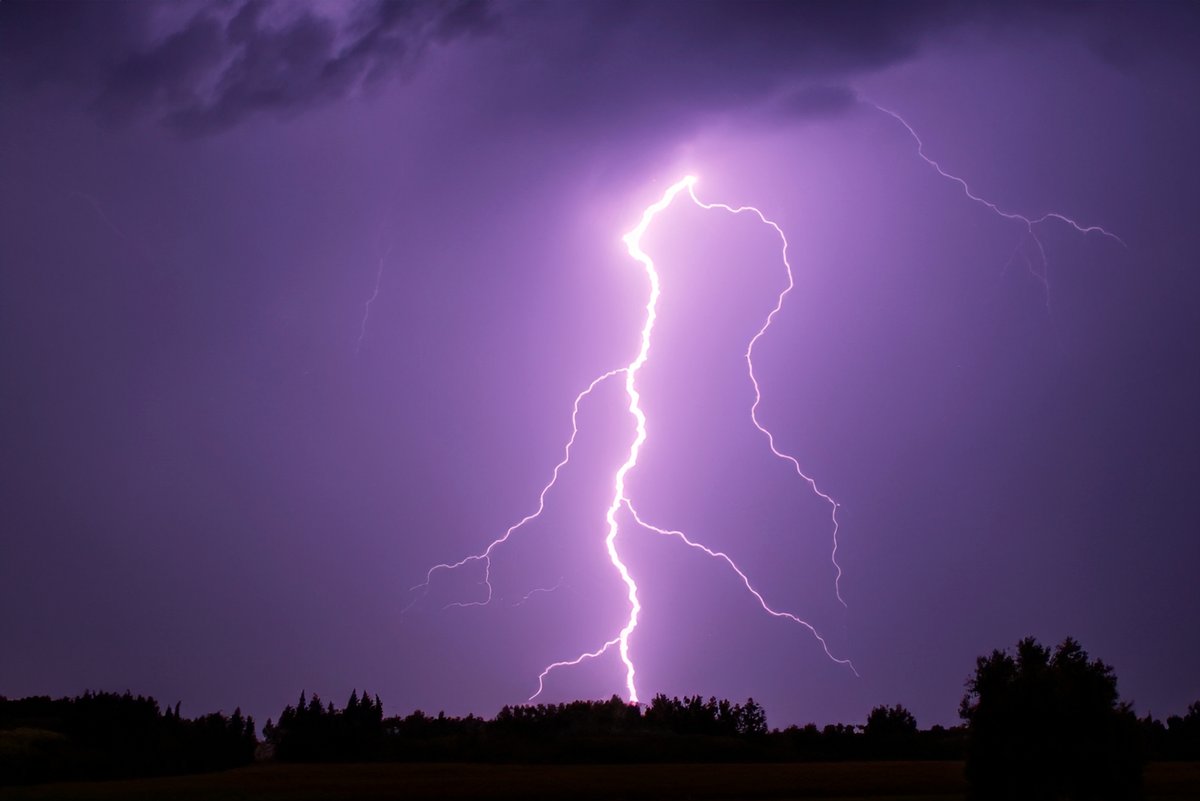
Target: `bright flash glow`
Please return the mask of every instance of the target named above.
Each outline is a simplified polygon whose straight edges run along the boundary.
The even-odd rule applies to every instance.
[[[579,404],[607,379],[623,373],[629,412],[636,426],[626,459],[614,473],[613,492],[605,517],[607,528],[604,548],[626,591],[629,613],[619,633],[595,649],[546,666],[539,675],[537,688],[530,701],[542,693],[547,676],[556,669],[575,666],[603,655],[615,646],[625,670],[626,694],[631,703],[639,702],[635,665],[630,652],[630,640],[637,627],[641,610],[637,583],[618,551],[619,515],[625,506],[639,528],[678,538],[687,545],[726,562],[766,613],[798,623],[814,636],[829,659],[855,670],[849,660],[833,656],[825,640],[810,623],[791,613],[774,610],[731,557],[692,540],[681,533],[646,524],[637,514],[626,492],[626,477],[635,466],[647,436],[647,418],[641,407],[637,376],[649,357],[661,289],[659,276],[652,258],[642,248],[642,239],[656,217],[686,190],[689,199],[703,210],[717,210],[735,214],[749,213],[774,230],[781,242],[781,254],[787,277],[786,286],[777,297],[776,304],[749,343],[744,355],[756,398],[749,411],[753,424],[766,438],[773,455],[789,463],[800,478],[829,505],[833,528],[832,562],[837,574],[834,581],[836,598],[845,605],[840,592],[841,569],[837,562],[838,504],[803,471],[797,459],[777,448],[774,436],[757,418],[762,392],[754,370],[753,351],[758,341],[764,336],[795,283],[787,256],[788,241],[781,228],[755,207],[704,203],[695,194],[696,177],[690,174],[668,187],[659,200],[645,209],[637,226],[622,238],[630,256],[644,268],[649,287],[639,348],[631,363],[595,378],[575,399],[572,415],[572,430],[563,455],[540,494],[536,509],[513,525],[480,552],[451,563],[438,564],[429,569],[424,582],[415,588],[426,592],[436,572],[458,568],[473,562],[483,563],[486,592],[484,599],[452,603],[450,607],[484,606],[492,601],[491,558],[494,551],[525,525],[538,518],[544,509],[546,496],[555,485],[562,469],[568,464],[578,432]]]
[[[625,461],[617,469],[613,478],[613,491],[605,517],[607,530],[604,542],[608,557],[626,590],[629,614],[618,633],[595,649],[546,666],[539,675],[532,701],[544,691],[548,675],[558,669],[576,666],[604,655],[615,647],[624,666],[627,697],[637,703],[636,671],[629,647],[642,610],[637,583],[618,551],[619,515],[624,506],[636,529],[674,538],[686,545],[726,564],[767,615],[793,622],[807,630],[830,660],[858,674],[850,660],[835,656],[824,638],[812,624],[797,615],[771,606],[731,556],[688,537],[681,531],[658,527],[641,519],[626,491],[626,476],[637,466],[639,454],[647,438],[647,418],[641,407],[637,376],[649,357],[660,292],[660,280],[653,260],[642,248],[642,239],[654,220],[683,192],[701,209],[721,211],[736,215],[749,214],[773,230],[779,239],[787,281],[761,328],[751,338],[744,354],[748,376],[755,392],[749,412],[754,426],[763,434],[773,455],[786,462],[811,491],[829,506],[832,529],[831,562],[835,571],[834,592],[840,604],[846,606],[841,591],[842,569],[838,561],[839,504],[802,469],[799,459],[780,449],[773,434],[757,416],[763,398],[753,359],[755,347],[766,334],[795,284],[788,253],[789,243],[781,227],[755,207],[702,202],[695,193],[696,176],[689,175],[668,187],[659,200],[644,210],[637,226],[622,238],[630,257],[644,268],[649,287],[639,349],[630,364],[598,376],[575,398],[571,420],[573,426],[562,457],[539,495],[536,509],[513,525],[480,552],[453,563],[438,564],[429,569],[423,583],[412,589],[427,591],[436,573],[476,562],[483,563],[486,592],[484,599],[450,604],[455,607],[487,605],[492,600],[491,555],[524,525],[541,516],[546,498],[569,460],[578,432],[578,415],[581,402],[606,380],[623,373],[629,412],[636,426]],[[957,184],[969,199],[1001,218],[1022,223],[1023,233],[1016,252],[1026,259],[1034,276],[1042,282],[1049,303],[1046,254],[1035,227],[1052,219],[1066,224],[1081,234],[1099,233],[1123,245],[1123,240],[1101,226],[1086,225],[1055,211],[1036,217],[1009,211],[975,193],[964,179],[947,171],[925,153],[924,143],[910,124],[897,113],[868,101],[864,101],[901,124],[916,143],[918,156],[942,177]],[[1035,245],[1042,270],[1039,274],[1021,247],[1029,240]],[[552,592],[556,588],[534,589],[522,601],[539,592]]]
[[[774,307],[747,347],[745,358],[756,398],[749,412],[755,427],[764,434],[774,455],[788,462],[813,491],[830,506],[834,535],[831,559],[836,570],[835,591],[839,601],[845,605],[840,592],[841,569],[837,561],[838,503],[819,489],[813,478],[803,472],[797,459],[777,448],[773,434],[758,420],[757,411],[761,401],[761,390],[754,371],[753,352],[755,345],[767,331],[795,282],[787,255],[788,242],[781,228],[755,207],[704,203],[695,195],[696,176],[689,175],[669,187],[660,199],[645,210],[638,225],[623,237],[630,256],[645,268],[650,288],[640,348],[635,358],[624,370],[629,409],[636,422],[636,432],[627,458],[615,474],[613,495],[606,515],[608,533],[605,541],[610,560],[628,589],[629,615],[619,634],[596,650],[547,666],[539,676],[538,688],[530,700],[542,693],[547,675],[556,668],[573,666],[603,654],[616,644],[625,668],[628,699],[634,704],[639,700],[635,682],[636,670],[629,651],[630,638],[637,626],[641,607],[637,593],[637,585],[616,548],[618,529],[617,514],[622,505],[627,506],[639,526],[660,534],[676,536],[685,543],[727,563],[768,614],[800,624],[817,639],[826,655],[833,661],[847,666],[858,675],[850,661],[833,656],[824,639],[811,624],[795,615],[773,609],[752,585],[746,575],[729,556],[691,540],[680,532],[662,529],[645,523],[637,514],[625,491],[625,477],[637,464],[638,454],[647,437],[645,415],[640,406],[640,396],[636,384],[637,374],[648,358],[660,291],[660,280],[652,258],[642,249],[641,240],[654,218],[668,207],[679,193],[686,189],[691,200],[702,209],[725,211],[734,214],[751,213],[775,231],[781,242],[781,252],[787,275],[787,284],[778,296]]]
[[[620,656],[626,668],[626,684],[630,703],[637,703],[638,697],[635,682],[635,667],[629,655],[629,638],[637,626],[641,607],[637,593],[637,585],[619,555],[616,545],[618,530],[616,515],[625,499],[625,477],[637,463],[639,452],[647,437],[645,415],[640,406],[640,395],[636,387],[636,374],[648,359],[652,332],[657,316],[657,303],[661,292],[659,276],[652,260],[641,247],[641,239],[655,216],[667,208],[679,192],[694,185],[695,177],[687,176],[667,189],[662,198],[644,211],[638,226],[623,237],[630,256],[642,264],[646,271],[650,287],[646,308],[646,321],[641,333],[640,348],[635,358],[625,369],[625,385],[629,403],[628,407],[636,422],[636,433],[627,459],[617,470],[614,481],[614,492],[606,516],[608,532],[605,542],[609,557],[627,588],[630,607],[629,618],[617,638]]]

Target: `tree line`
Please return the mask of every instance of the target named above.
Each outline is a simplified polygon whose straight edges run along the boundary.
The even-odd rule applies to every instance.
[[[914,717],[901,706],[875,708],[864,725],[793,726],[770,730],[764,708],[751,698],[743,703],[703,696],[670,697],[660,694],[644,705],[632,705],[615,695],[607,700],[502,707],[495,717],[430,715],[418,710],[405,716],[383,717],[380,699],[354,692],[343,709],[303,693],[296,705],[286,706],[277,724],[269,720],[264,729],[264,751],[276,760],[301,762],[344,761],[592,762],[743,761],[816,761],[874,759],[960,759],[964,752],[965,732],[962,727],[919,730]]]
[[[1139,719],[1119,696],[1113,668],[1087,654],[1072,638],[1051,649],[1030,638],[1019,642],[1012,652],[999,650],[978,659],[960,706],[961,726],[922,728],[904,706],[875,706],[863,725],[792,726],[770,730],[764,708],[752,699],[737,703],[712,697],[656,695],[648,704],[632,705],[615,696],[607,700],[502,707],[495,717],[429,715],[419,710],[404,716],[385,716],[380,696],[354,690],[342,708],[304,692],[273,721],[268,719],[259,742],[251,718],[215,713],[189,720],[182,717],[177,706],[162,711],[152,698],[91,692],[72,699],[31,698],[0,701],[0,784],[58,779],[156,775],[222,769],[247,764],[256,757],[284,762],[444,761],[481,762],[704,762],[882,760],[963,760],[973,799],[1137,798],[1144,763],[1150,759],[1200,760],[1200,700],[1164,722],[1146,716]]]
[[[153,697],[88,692],[73,698],[30,697],[10,700],[0,696],[0,785],[58,780],[122,778],[213,771],[249,764],[254,758],[257,743],[254,720],[236,710],[229,716],[217,712],[190,719],[181,716],[179,704],[164,710]]]

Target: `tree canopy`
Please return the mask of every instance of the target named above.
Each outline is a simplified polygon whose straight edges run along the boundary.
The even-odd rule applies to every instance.
[[[1052,650],[1029,637],[1018,642],[1014,655],[999,650],[978,659],[959,710],[968,727],[966,772],[973,797],[981,799],[1122,799],[1135,797],[1139,791],[1144,759],[1137,721],[1127,704],[1120,702],[1114,669],[1100,660],[1091,660],[1079,643],[1069,637]]]

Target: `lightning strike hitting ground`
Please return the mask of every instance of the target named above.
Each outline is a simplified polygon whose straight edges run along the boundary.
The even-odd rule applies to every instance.
[[[782,258],[789,280],[763,325],[750,341],[745,354],[748,372],[755,391],[755,400],[751,408],[751,418],[756,428],[766,436],[772,453],[790,464],[815,493],[830,505],[834,532],[834,544],[831,558],[837,573],[835,584],[839,601],[843,603],[838,586],[843,572],[836,561],[838,521],[836,515],[838,504],[828,495],[820,491],[813,479],[802,471],[797,459],[777,449],[772,433],[758,421],[757,409],[761,401],[761,391],[755,374],[752,356],[755,344],[765,334],[795,283],[787,256],[788,242],[780,227],[754,207],[704,203],[694,194],[695,176],[687,176],[667,189],[661,199],[645,210],[637,227],[623,237],[630,256],[644,266],[650,287],[646,308],[647,316],[641,335],[641,346],[634,360],[625,369],[628,407],[635,420],[636,432],[626,461],[618,468],[614,480],[614,492],[606,517],[608,532],[605,542],[610,559],[626,587],[630,608],[629,617],[618,635],[594,651],[584,653],[570,660],[554,663],[546,667],[539,676],[538,689],[528,700],[533,700],[543,691],[546,676],[556,668],[572,666],[601,655],[616,644],[626,671],[626,688],[631,704],[639,701],[635,681],[635,667],[629,653],[629,640],[638,623],[641,607],[637,593],[637,586],[615,545],[619,527],[616,516],[623,504],[629,508],[638,524],[657,533],[678,535],[685,543],[726,561],[737,573],[765,611],[774,616],[787,618],[807,628],[819,642],[829,659],[847,666],[857,674],[849,660],[834,657],[824,640],[812,625],[792,614],[778,612],[767,605],[740,568],[726,555],[689,540],[679,532],[670,532],[645,524],[637,516],[625,491],[625,477],[636,465],[640,450],[647,437],[645,415],[640,406],[640,395],[636,386],[636,375],[648,359],[651,337],[657,317],[657,304],[660,293],[660,280],[653,261],[641,246],[641,239],[655,217],[669,206],[677,195],[686,189],[692,202],[704,210],[718,209],[734,214],[751,213],[780,236]]]
[[[630,654],[630,638],[637,627],[641,608],[637,585],[617,548],[618,515],[624,505],[640,527],[657,533],[676,536],[687,545],[727,562],[767,614],[793,621],[805,628],[815,637],[830,660],[855,670],[849,660],[833,656],[826,642],[811,624],[791,613],[778,611],[769,606],[744,573],[728,555],[712,550],[680,533],[645,524],[637,515],[626,493],[626,475],[636,466],[641,449],[647,438],[646,420],[635,378],[648,359],[660,291],[660,280],[653,261],[641,246],[641,239],[656,216],[670,205],[683,190],[699,208],[737,214],[750,213],[778,234],[788,281],[760,330],[751,338],[744,355],[747,371],[756,396],[749,413],[754,426],[766,437],[770,450],[778,458],[788,463],[813,492],[829,505],[833,531],[831,561],[836,572],[834,584],[838,601],[845,605],[840,592],[841,568],[837,561],[838,502],[819,489],[814,479],[805,473],[796,458],[778,449],[773,435],[757,417],[762,394],[753,365],[754,346],[764,336],[795,283],[787,256],[788,242],[781,228],[755,207],[704,203],[694,194],[695,177],[688,176],[668,188],[659,201],[646,208],[638,225],[622,238],[631,257],[644,267],[649,285],[645,321],[640,338],[640,348],[630,364],[597,377],[575,400],[572,416],[572,431],[562,457],[540,494],[536,510],[517,522],[480,552],[453,563],[441,563],[429,569],[424,582],[412,589],[425,592],[437,571],[456,569],[474,561],[484,563],[483,585],[487,588],[484,599],[448,604],[452,607],[484,606],[494,598],[490,577],[492,553],[519,529],[542,514],[547,493],[553,488],[563,467],[569,462],[571,449],[578,434],[579,404],[603,381],[623,372],[629,411],[635,422],[635,433],[626,459],[614,475],[613,494],[606,514],[607,532],[604,543],[610,560],[626,588],[630,614],[618,634],[594,650],[549,665],[539,674],[537,691],[529,698],[533,700],[544,690],[546,677],[557,668],[570,667],[601,656],[616,646],[625,669],[627,695],[631,703],[638,702],[635,665]]]
[[[788,241],[780,226],[754,207],[701,202],[695,192],[696,177],[688,176],[669,187],[658,201],[645,209],[638,225],[622,238],[631,257],[643,266],[650,287],[638,353],[628,366],[598,376],[575,400],[572,416],[572,431],[562,458],[540,494],[536,511],[517,522],[480,552],[456,562],[436,565],[428,571],[425,581],[413,589],[426,590],[437,570],[452,570],[478,560],[484,564],[485,599],[449,604],[458,607],[487,605],[494,595],[490,581],[491,554],[520,528],[542,514],[547,493],[553,488],[563,467],[569,462],[571,448],[577,436],[579,404],[603,381],[623,372],[629,411],[635,422],[635,432],[627,457],[614,474],[613,494],[605,516],[607,527],[605,544],[609,559],[625,587],[630,614],[618,634],[594,650],[546,666],[539,675],[537,689],[530,699],[538,698],[551,671],[598,658],[616,646],[625,671],[628,699],[637,703],[636,668],[630,654],[630,638],[637,627],[641,610],[637,584],[617,549],[618,514],[624,505],[639,528],[676,538],[688,546],[727,563],[767,614],[801,624],[818,642],[828,658],[857,672],[849,660],[835,656],[814,626],[794,614],[772,608],[730,556],[690,539],[683,532],[650,525],[639,516],[626,492],[626,477],[635,466],[647,437],[646,420],[636,382],[638,373],[648,359],[661,288],[654,262],[641,246],[641,240],[653,220],[684,190],[699,208],[738,214],[749,213],[774,230],[781,243],[781,256],[788,280],[762,326],[750,340],[744,355],[755,397],[749,413],[754,426],[765,436],[772,454],[789,464],[811,491],[829,505],[833,542],[830,559],[835,570],[834,589],[838,601],[846,606],[839,587],[843,572],[838,560],[839,504],[804,472],[797,458],[779,449],[773,434],[757,417],[762,395],[753,360],[754,348],[768,330],[795,282],[788,256]],[[964,179],[943,169],[939,163],[925,154],[924,143],[914,129],[900,114],[867,100],[862,101],[901,124],[916,143],[918,156],[942,177],[959,185],[967,198],[1003,218],[1021,223],[1025,231],[1009,262],[1020,255],[1043,286],[1049,306],[1048,258],[1035,227],[1051,220],[1063,222],[1081,234],[1098,233],[1124,245],[1123,239],[1100,226],[1084,225],[1063,214],[1051,211],[1037,217],[1011,212],[976,194]],[[1040,273],[1024,249],[1026,241],[1034,242],[1041,266]]]
[[[1020,253],[1029,266],[1030,272],[1043,286],[1047,308],[1050,303],[1050,288],[1048,274],[1048,260],[1043,244],[1035,231],[1035,226],[1054,220],[1067,224],[1081,234],[1098,233],[1126,247],[1126,243],[1117,235],[1100,226],[1082,224],[1072,218],[1057,212],[1047,212],[1038,217],[1032,217],[1000,208],[997,204],[974,193],[966,180],[943,169],[939,163],[925,153],[923,141],[914,128],[898,113],[864,98],[859,99],[864,103],[892,118],[902,126],[916,143],[918,156],[942,177],[959,185],[968,199],[983,206],[1002,218],[1020,222],[1026,230],[1008,263]],[[1034,269],[1032,262],[1022,248],[1027,239],[1035,244],[1041,266],[1041,271]]]

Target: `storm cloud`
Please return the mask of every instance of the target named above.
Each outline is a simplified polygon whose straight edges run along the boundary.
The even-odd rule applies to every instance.
[[[1173,14],[1130,14],[1112,4],[1084,17],[1078,4],[976,4],[930,0],[914,3],[831,3],[699,1],[687,3],[589,2],[573,3],[404,0],[374,0],[332,5],[245,0],[214,0],[182,4],[61,2],[48,13],[35,13],[32,2],[7,3],[1,18],[6,42],[5,60],[24,85],[63,85],[86,96],[95,114],[112,123],[146,116],[186,136],[223,132],[257,114],[295,115],[351,97],[364,97],[387,80],[414,76],[433,49],[468,41],[491,40],[477,80],[490,87],[493,102],[523,116],[552,110],[556,121],[591,125],[616,112],[629,119],[710,112],[754,103],[779,91],[781,111],[810,116],[841,111],[850,99],[853,77],[913,58],[930,41],[965,30],[988,30],[987,36],[1034,36],[1051,29],[1077,36],[1117,64],[1139,65],[1148,57],[1146,42],[1188,53],[1195,33],[1170,24]]]

